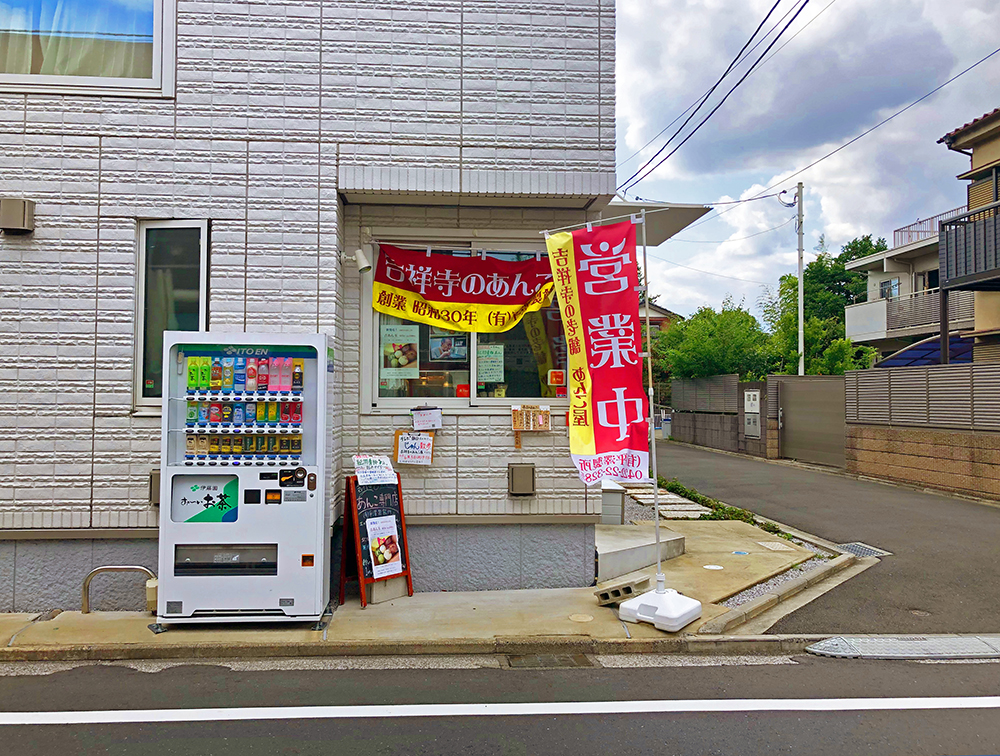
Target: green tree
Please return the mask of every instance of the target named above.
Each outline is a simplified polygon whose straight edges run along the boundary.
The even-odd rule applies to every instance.
[[[770,372],[772,356],[768,344],[768,335],[754,316],[740,304],[727,297],[719,311],[704,306],[688,319],[674,324],[659,337],[670,376],[682,378],[693,378],[724,374],[738,373],[743,379],[758,379]]]
[[[841,253],[834,257],[827,250],[825,238],[821,237],[816,249],[820,254],[805,267],[803,276],[804,310],[805,369],[807,374],[842,374],[845,370],[869,368],[877,351],[869,347],[853,345],[844,334],[844,308],[858,299],[866,290],[867,283],[865,275],[846,270],[846,262],[885,250],[887,246],[885,239],[872,240],[871,234],[853,240],[842,247]],[[784,373],[796,373],[798,364],[797,327],[797,276],[789,274],[780,278],[777,294],[766,292],[759,303],[764,313],[764,320],[771,333],[770,348],[777,370]]]

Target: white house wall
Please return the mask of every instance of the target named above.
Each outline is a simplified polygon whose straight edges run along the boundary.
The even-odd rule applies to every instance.
[[[211,223],[210,328],[327,332],[340,360],[332,379],[341,419],[330,445],[338,457],[383,441],[401,418],[361,415],[357,394],[358,279],[341,270],[337,253],[355,242],[357,206],[341,204],[342,191],[447,192],[510,204],[502,195],[611,194],[614,188],[614,2],[610,0],[550,0],[545,3],[448,0],[429,2],[334,0],[256,4],[178,0],[177,86],[175,99],[0,93],[0,195],[36,200],[36,230],[31,236],[0,236],[0,529],[151,528],[158,517],[147,498],[147,476],[158,460],[159,418],[133,412],[137,220],[142,219],[208,219]],[[528,437],[517,455],[503,417],[449,417],[432,471],[407,474],[408,507],[415,513],[597,513],[570,472],[562,417],[548,436]],[[584,214],[485,207],[454,221],[521,229]],[[535,461],[540,495],[525,503],[506,498],[506,462]],[[443,208],[380,208],[415,224],[438,225]]]

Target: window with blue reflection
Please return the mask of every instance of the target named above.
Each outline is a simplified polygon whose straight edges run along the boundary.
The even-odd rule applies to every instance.
[[[137,79],[153,78],[155,13],[157,0],[0,0],[0,74]]]

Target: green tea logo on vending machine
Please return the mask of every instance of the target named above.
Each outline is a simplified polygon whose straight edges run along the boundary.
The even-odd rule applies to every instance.
[[[223,523],[237,522],[238,517],[239,489],[238,477],[234,476],[219,475],[217,476],[177,476],[173,482],[173,494],[171,502],[171,519],[175,522]]]

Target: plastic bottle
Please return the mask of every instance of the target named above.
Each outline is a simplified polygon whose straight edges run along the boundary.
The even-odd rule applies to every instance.
[[[245,390],[246,378],[246,359],[243,357],[236,357],[234,366],[233,389],[234,392],[242,392]]]
[[[258,360],[257,371],[257,389],[258,393],[266,393],[269,388],[269,361],[266,357]]]
[[[294,392],[301,392],[303,388],[304,378],[304,359],[294,359],[292,363],[292,373],[290,386],[290,390]]]
[[[246,369],[245,392],[255,392],[257,389],[257,358],[247,358],[246,365]]]
[[[279,390],[283,392],[289,392],[292,388],[293,364],[293,359],[289,357],[282,359],[281,374],[281,384]]]
[[[225,392],[230,392],[233,390],[234,380],[234,373],[235,359],[231,357],[222,358],[222,378],[221,389]]]
[[[198,390],[204,392],[210,390],[211,384],[212,359],[209,356],[199,357],[199,381]]]
[[[219,391],[222,387],[223,374],[222,357],[211,357],[211,367],[210,390],[215,391]]]
[[[192,394],[198,390],[200,378],[201,357],[187,356],[187,393]]]

